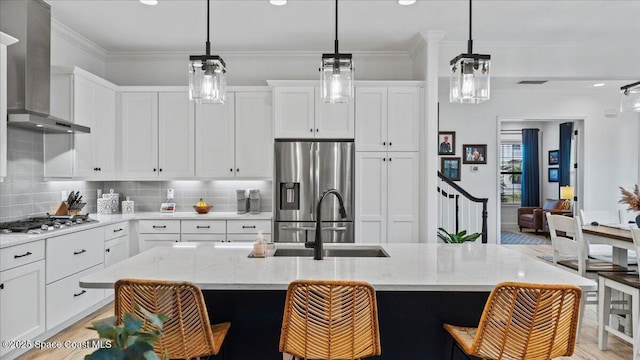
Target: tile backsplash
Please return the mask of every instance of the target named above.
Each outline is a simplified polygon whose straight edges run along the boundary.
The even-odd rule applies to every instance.
[[[119,181],[115,182],[89,181],[44,181],[43,152],[43,133],[17,128],[8,128],[7,176],[0,184],[0,222],[12,221],[31,216],[43,215],[47,213],[53,214],[61,201],[61,191],[79,191],[83,197],[82,201],[87,203],[82,212],[96,213],[96,202],[97,190],[101,189],[106,193],[111,189],[120,194],[121,201],[128,195],[135,203],[135,211],[159,211],[161,203],[166,200],[166,189],[174,188],[174,201],[177,207],[176,211],[193,211],[193,207],[201,197],[212,206],[212,212],[235,212],[237,208],[236,201],[236,189],[260,189],[262,212],[272,212],[272,181],[243,181],[227,180],[205,181]]]

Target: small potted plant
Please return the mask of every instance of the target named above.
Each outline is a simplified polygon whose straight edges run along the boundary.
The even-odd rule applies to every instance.
[[[636,184],[634,188],[633,192],[627,190],[622,187],[619,187],[621,192],[622,196],[618,203],[628,204],[628,210],[636,211],[640,211],[640,187]],[[640,227],[640,215],[638,215],[635,220],[636,224]]]
[[[136,315],[129,313],[124,313],[122,319],[122,323],[116,326],[117,320],[115,316],[94,321],[89,329],[96,330],[99,336],[98,340],[90,340],[94,344],[100,344],[100,348],[91,354],[85,356],[84,360],[161,360],[161,358],[154,352],[153,345],[162,334],[161,332],[163,324],[169,318],[161,314],[153,314],[135,304],[134,307],[145,315],[147,321],[151,323],[156,329],[148,332],[142,330],[144,320]],[[162,359],[168,360],[167,353]]]
[[[446,243],[458,243],[473,242],[483,234],[479,233],[467,234],[467,230],[463,230],[457,233],[451,233],[447,232],[444,228],[440,227],[438,230],[438,237]]]

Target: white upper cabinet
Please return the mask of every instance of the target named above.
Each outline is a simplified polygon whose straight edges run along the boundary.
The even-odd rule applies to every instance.
[[[272,98],[271,91],[257,91],[255,92],[243,92],[227,93],[227,99],[224,104],[196,104],[196,177],[201,178],[272,178],[273,152]]]
[[[234,121],[235,111],[235,95],[227,92],[225,104],[202,103],[196,105],[196,164],[196,176],[200,178],[233,178],[235,173],[235,163],[234,159],[235,139]]]
[[[116,148],[119,146],[116,141],[115,99],[117,86],[95,75],[76,67],[53,67],[51,78],[51,115],[60,118],[89,127],[91,133],[59,134],[45,134],[45,177],[70,177],[89,180],[111,179],[116,177]]]
[[[123,134],[122,175],[125,179],[149,179],[164,178],[169,179],[190,178],[194,176],[195,166],[194,141],[194,106],[189,101],[187,92],[123,92],[122,97],[122,130]]]
[[[356,87],[355,101],[356,105],[356,151],[419,151],[420,88],[416,87]]]
[[[343,138],[354,139],[354,102],[336,104],[324,103],[320,97],[320,88],[312,86],[279,86],[274,88],[275,138],[327,138],[336,139]]]

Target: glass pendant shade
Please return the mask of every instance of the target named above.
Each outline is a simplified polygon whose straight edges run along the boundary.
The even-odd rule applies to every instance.
[[[218,56],[210,56],[205,55],[201,56],[191,56],[189,64],[189,99],[199,103],[203,102],[224,104],[226,96],[226,70],[224,61]]]
[[[620,112],[640,112],[640,81],[638,82],[621,87],[621,97]]]
[[[462,54],[450,61],[450,103],[462,103],[475,104],[490,100],[490,55],[468,54]]]
[[[354,69],[351,54],[330,54],[323,54],[321,68],[321,94],[322,98],[325,103],[347,103],[353,96],[353,91]]]

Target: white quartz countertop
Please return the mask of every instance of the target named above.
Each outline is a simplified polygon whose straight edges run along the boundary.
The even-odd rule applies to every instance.
[[[25,243],[59,236],[124,221],[153,220],[272,220],[272,212],[264,212],[257,214],[237,214],[234,212],[210,212],[207,214],[199,214],[195,212],[178,212],[171,214],[166,214],[158,212],[139,212],[132,214],[120,214],[106,215],[90,214],[90,218],[97,221],[50,231],[37,234],[14,233],[10,234],[0,234],[0,249]]]
[[[399,244],[382,246],[391,257],[385,258],[367,258],[327,257],[323,260],[315,260],[311,257],[283,257],[249,258],[252,244],[220,243],[204,246],[182,242],[181,247],[156,247],[80,279],[80,286],[88,288],[111,288],[119,278],[138,278],[193,282],[204,290],[285,290],[290,282],[297,279],[331,279],[368,281],[379,291],[491,291],[498,282],[509,281],[544,283],[573,283],[585,290],[596,290],[595,282],[551,265],[541,260],[515,251],[503,246],[488,244]],[[359,246],[351,244],[325,244],[325,248]],[[278,247],[296,247],[296,243]]]

